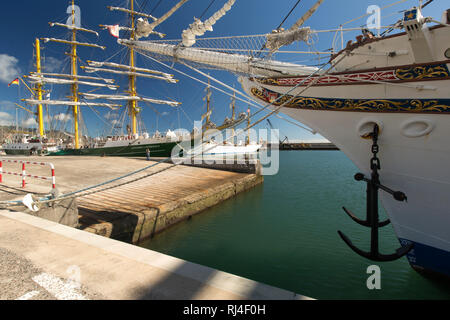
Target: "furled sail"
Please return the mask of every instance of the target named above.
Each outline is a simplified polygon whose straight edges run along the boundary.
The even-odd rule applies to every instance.
[[[73,78],[80,79],[91,80],[104,81],[104,82],[109,84],[113,84],[115,81],[114,79],[102,78],[97,77],[85,76],[76,75],[76,76],[69,74],[48,73],[39,73],[31,72],[31,75],[39,77],[44,76],[57,77],[70,78],[75,79]]]
[[[140,30],[136,32],[136,36],[138,39],[142,37],[148,37],[148,36],[153,34],[159,36],[160,38],[164,38],[166,35],[160,32],[158,32],[154,30],[149,30],[151,29],[150,25],[147,20],[146,20],[142,18],[138,18],[136,22],[136,30]],[[145,33],[141,30],[146,30]]]
[[[317,10],[324,0],[318,0],[308,12],[293,25],[290,29],[290,30],[294,30],[297,29],[303,25]]]
[[[142,72],[154,74],[159,75],[166,77],[173,77],[173,75],[171,74],[165,73],[160,71],[142,68],[136,67],[132,67],[128,65],[116,64],[118,63],[105,62],[89,61],[88,59],[87,63],[88,63],[90,67],[97,67],[97,68],[105,66],[107,67],[111,67],[136,71],[138,72]]]
[[[300,41],[308,42],[311,31],[310,28],[300,28],[317,10],[324,0],[318,0],[308,12],[297,21],[292,27],[287,30],[276,30],[271,34],[267,35],[267,42],[265,47],[269,49],[273,52],[284,46],[292,44],[293,42]]]
[[[186,47],[190,47],[196,43],[196,36],[202,36],[208,31],[213,31],[213,27],[217,21],[221,19],[233,6],[236,0],[228,0],[222,8],[213,15],[207,20],[203,22],[199,19],[195,18],[195,22],[191,24],[189,28],[183,31],[182,35],[183,41],[183,45]]]
[[[132,47],[137,50],[145,51],[174,58],[175,59],[211,66],[233,72],[251,75],[270,77],[283,75],[288,76],[294,76],[309,75],[318,71],[318,68],[272,60],[261,59],[243,55],[218,52],[211,50],[180,47],[175,45],[145,41],[136,41],[121,39],[117,40],[120,44]]]
[[[177,107],[182,104],[180,102],[170,101],[161,100],[155,99],[145,98],[137,96],[112,95],[92,94],[90,93],[79,93],[87,99],[102,99],[111,100],[132,101],[141,101],[156,104],[161,104],[168,105],[173,107]]]
[[[167,81],[167,82],[171,83],[175,83],[179,82],[172,77],[170,77],[160,76],[148,74],[132,72],[133,71],[126,71],[107,69],[98,68],[90,67],[80,67],[83,69],[88,73],[99,72],[105,72],[109,73],[125,75],[132,76],[137,76],[141,77],[154,79]]]
[[[121,26],[117,26],[118,30],[122,30],[131,32],[131,31],[135,30],[134,29],[127,27]],[[151,34],[153,34],[158,35],[160,38],[164,38],[166,35],[162,33],[156,31],[152,31]],[[116,26],[104,25],[99,25],[102,29],[106,30],[110,30],[111,27],[115,27]],[[140,23],[140,21],[144,21],[144,19],[140,18],[138,18],[137,21],[137,23]],[[118,37],[117,35],[116,37]]]
[[[71,25],[63,24],[61,23],[51,22],[49,23],[51,27],[56,26],[64,27],[70,30],[82,31],[85,32],[95,34],[98,38],[99,34],[97,32],[89,29],[78,27]]]
[[[301,28],[293,30],[281,31],[275,31],[271,34],[267,34],[267,42],[265,46],[273,52],[284,46],[292,44],[294,42],[299,41],[308,42],[311,31],[309,27],[304,27],[306,28]]]
[[[149,23],[148,20],[142,19],[142,18],[137,20],[136,29],[136,35],[137,39],[144,37],[148,37],[150,34],[154,33],[154,29],[159,25],[169,18],[171,16],[184,4],[189,0],[182,0],[179,2],[170,10],[164,15],[160,18],[155,20],[153,23]]]
[[[79,105],[92,106],[107,107],[113,109],[114,109],[118,107],[121,107],[121,105],[114,104],[100,103],[93,103],[81,101],[76,102],[72,101],[68,101],[60,100],[62,101],[54,100],[44,100],[46,101],[31,99],[24,99],[23,102],[24,100],[27,104],[34,105],[39,105],[44,103],[47,105],[54,105],[73,106],[77,106]]]
[[[73,45],[80,46],[92,47],[97,48],[104,50],[106,49],[106,47],[97,45],[96,44],[77,42],[79,41],[70,41],[61,39],[49,38],[42,38],[42,39],[45,43],[50,42],[56,42]]]
[[[155,21],[158,19],[149,14],[143,13],[128,9],[119,7],[108,6],[107,8],[112,11],[119,11],[134,15],[142,16],[148,18],[149,18]]]
[[[47,83],[64,85],[65,84],[77,84],[90,86],[97,87],[106,87],[111,90],[116,90],[120,87],[116,85],[97,83],[90,82],[75,80],[76,79],[71,80],[65,79],[47,78],[38,76],[34,76],[32,75],[27,77],[31,82],[41,84]]]

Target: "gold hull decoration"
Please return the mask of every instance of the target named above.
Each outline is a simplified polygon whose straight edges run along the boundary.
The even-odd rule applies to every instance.
[[[401,80],[413,80],[417,81],[418,80],[438,78],[442,78],[450,76],[449,70],[445,64],[429,66],[420,66],[408,68],[400,69],[396,69],[396,77]]]
[[[284,107],[311,110],[334,111],[372,112],[396,112],[419,113],[450,113],[450,99],[397,99],[393,100],[377,99],[335,99],[304,97],[294,97],[290,95],[281,96],[281,94],[265,89],[261,90],[257,88],[252,88],[251,91],[254,96],[264,101],[271,103],[275,106],[280,106],[286,103]]]

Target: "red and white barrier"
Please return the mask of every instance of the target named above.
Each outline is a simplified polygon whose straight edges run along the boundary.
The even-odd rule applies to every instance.
[[[18,176],[22,176],[22,188],[26,188],[26,177],[31,178],[43,180],[47,180],[52,181],[52,188],[55,189],[56,187],[56,182],[55,169],[53,163],[35,162],[26,161],[18,160],[10,160],[0,159],[0,183],[3,183],[3,174]],[[30,165],[49,166],[51,170],[51,177],[44,177],[32,175],[26,173],[26,165]],[[22,173],[8,172],[3,172],[3,163],[13,163],[22,164]]]

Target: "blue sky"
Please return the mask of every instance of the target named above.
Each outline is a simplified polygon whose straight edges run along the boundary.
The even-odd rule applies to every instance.
[[[28,95],[24,86],[7,88],[7,84],[17,76],[34,71],[33,52],[33,45],[35,37],[67,37],[67,31],[62,28],[49,26],[47,22],[58,22],[65,23],[68,17],[66,10],[70,1],[39,0],[39,1],[17,0],[3,3],[0,15],[0,104],[0,125],[14,122],[16,109],[13,103]],[[143,96],[161,99],[173,99],[183,103],[182,110],[160,105],[143,106],[142,118],[146,129],[151,132],[177,128],[192,129],[194,120],[199,120],[205,109],[203,85],[158,65],[144,57],[138,56],[138,65],[172,73],[181,81],[177,85],[162,83],[156,80],[138,80],[138,90]],[[214,26],[214,32],[207,33],[204,37],[261,34],[268,33],[278,26],[297,0],[237,0],[232,10]],[[81,34],[79,40],[85,42],[91,42],[107,46],[106,51],[81,48],[79,53],[82,60],[105,60],[115,55],[110,61],[124,63],[126,58],[123,49],[108,32],[99,30],[98,24],[126,24],[125,14],[107,11],[106,6],[127,6],[128,0],[77,0],[76,4],[82,8],[82,27],[98,30],[100,36]],[[333,29],[345,22],[365,14],[369,5],[385,6],[397,1],[389,0],[326,0],[316,13],[306,24],[316,30]],[[156,30],[167,34],[167,39],[179,39],[183,30],[210,5],[211,0],[191,0]],[[113,120],[119,121],[116,115],[100,108],[93,110],[83,106],[83,118],[89,134],[93,136],[103,133],[109,133],[110,129],[106,124]],[[47,72],[70,72],[67,57],[64,53],[69,51],[68,46],[49,43],[42,46]],[[315,140],[320,138],[274,117],[271,122],[280,130],[282,138],[287,135],[290,139]],[[229,112],[230,97],[218,92],[213,92],[214,122],[220,125]],[[179,0],[138,0],[138,7],[145,4],[144,11],[160,17]],[[401,16],[400,10],[407,9],[418,4],[418,0],[410,0],[382,11],[382,25],[388,25],[398,20]],[[284,27],[289,27],[312,6],[315,0],[302,0],[285,23]],[[440,20],[447,1],[437,0],[424,10],[424,15]],[[240,89],[235,75],[220,71],[208,71],[214,76],[230,85]],[[316,40],[315,48],[321,51],[331,48],[333,34],[322,34]],[[51,115],[63,120],[70,109],[63,106],[51,107]],[[52,89],[52,98],[69,96],[69,88],[53,86],[47,89]],[[224,4],[226,0],[215,0],[202,19],[208,18]],[[285,61],[304,61],[309,64],[311,56],[299,55],[283,55]],[[19,111],[20,122],[33,123],[26,111]],[[126,78],[114,77],[121,86],[120,91],[127,90]],[[347,25],[350,27],[360,27],[366,23],[367,17]],[[71,131],[71,119],[64,124],[59,121],[57,127]],[[294,44],[292,50],[309,50],[306,44]],[[203,80],[206,79],[176,64],[175,67]],[[237,102],[239,111],[247,111],[248,105]],[[358,33],[346,33],[345,42],[355,37]],[[262,123],[259,128],[267,128],[267,123]]]

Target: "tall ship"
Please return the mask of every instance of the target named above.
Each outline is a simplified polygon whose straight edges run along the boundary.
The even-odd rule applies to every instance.
[[[446,163],[450,161],[450,149],[447,141],[450,129],[450,9],[443,12],[442,20],[423,16],[422,11],[431,1],[406,10],[400,20],[378,36],[364,28],[359,28],[362,35],[344,45],[343,33],[350,30],[342,28],[326,31],[342,35],[342,50],[330,52],[330,59],[321,67],[284,62],[273,58],[282,48],[298,41],[307,42],[316,31],[303,25],[322,4],[320,0],[289,29],[278,29],[266,35],[201,38],[236,2],[232,0],[226,2],[221,11],[205,21],[197,19],[182,34],[182,39],[157,41],[120,39],[119,43],[134,49],[150,59],[165,58],[180,63],[203,75],[202,69],[213,68],[227,70],[238,75],[243,88],[252,101],[258,101],[269,116],[283,113],[303,123],[326,138],[346,154],[360,170],[354,179],[367,184],[367,216],[362,219],[345,207],[345,212],[356,222],[370,229],[370,251],[363,251],[353,244],[348,236],[340,232],[341,239],[356,253],[373,261],[390,261],[406,257],[414,269],[428,271],[450,276],[450,204],[448,194],[450,187],[450,170],[446,170]],[[380,252],[378,230],[391,223],[401,245],[397,251],[386,255]],[[379,197],[390,220],[379,221],[378,202]],[[258,48],[248,48],[249,39],[258,39],[263,45]],[[244,53],[256,49],[251,56]]]
[[[46,155],[52,152],[57,152],[60,147],[60,140],[56,139],[53,137],[47,137],[44,128],[44,116],[43,97],[44,91],[41,84],[37,83],[33,86],[30,86],[21,76],[9,84],[21,85],[19,84],[22,83],[30,93],[33,99],[42,102],[36,105],[36,112],[33,111],[15,102],[16,108],[16,125],[15,132],[13,129],[6,137],[5,142],[1,147],[3,151],[6,155],[20,155],[24,156],[37,155]],[[36,117],[38,122],[38,128],[36,134],[33,134],[29,129],[22,131],[19,130],[18,108],[24,110],[31,116],[34,122],[34,117]],[[36,60],[35,64],[37,73],[40,74],[41,70],[41,59],[40,40],[36,38],[34,45],[34,56]]]
[[[157,133],[151,137],[148,133],[138,131],[138,118],[142,108],[137,103],[159,104],[177,108],[181,103],[174,101],[168,101],[144,97],[137,92],[137,78],[143,78],[164,81],[174,84],[178,81],[171,75],[160,71],[137,67],[134,49],[129,50],[129,65],[103,61],[86,61],[86,65],[79,66],[80,57],[77,50],[81,46],[105,51],[106,47],[93,43],[81,42],[77,40],[77,33],[99,34],[95,31],[82,27],[77,14],[78,8],[73,0],[70,8],[72,12],[66,24],[51,21],[50,26],[64,28],[70,33],[70,40],[50,38],[36,39],[37,70],[26,77],[34,86],[32,98],[23,100],[28,104],[37,106],[38,111],[39,135],[33,143],[40,143],[39,147],[46,150],[40,153],[48,155],[146,156],[148,149],[153,157],[167,157],[171,155],[171,151],[182,138],[170,130],[164,135]],[[82,106],[107,108],[113,111],[118,110],[123,107],[121,102],[126,102],[129,118],[129,123],[126,134],[109,136],[93,139],[86,136],[82,137],[80,130],[81,110]],[[43,104],[47,106],[68,106],[72,108],[73,130],[70,141],[57,148],[48,149],[42,143],[45,139]],[[40,64],[40,40],[58,44],[69,45],[70,49],[71,73],[48,73],[42,72]],[[129,17],[130,26],[126,27],[114,26],[101,26],[110,30],[112,35],[117,36],[121,30],[128,31],[130,42],[136,38],[134,29],[138,15],[149,16],[134,10],[134,1],[130,1],[130,8],[109,7],[110,10],[126,13]],[[43,99],[44,86],[49,85],[71,85],[71,95],[69,100],[62,100]],[[119,87],[113,79],[100,76],[101,72],[128,77],[129,83],[129,88],[124,94],[92,93],[92,91],[101,90],[119,91]],[[38,148],[34,145],[21,146],[17,149],[24,149],[23,154],[28,154],[29,147]],[[78,74],[81,68],[86,74]],[[87,87],[95,90],[82,90]],[[5,148],[7,154],[9,149]]]
[[[187,155],[192,156],[217,156],[222,157],[238,155],[237,156],[257,157],[258,153],[263,146],[262,141],[252,141],[250,135],[249,130],[247,130],[246,137],[242,141],[242,134],[238,134],[236,128],[239,124],[244,123],[249,127],[251,118],[250,109],[246,112],[242,112],[236,117],[236,96],[234,95],[231,99],[230,110],[231,108],[231,118],[226,117],[222,125],[218,126],[210,120],[213,110],[211,107],[211,100],[212,92],[209,82],[206,91],[207,93],[204,100],[206,100],[206,113],[202,115],[202,136],[195,137],[193,138],[202,142],[196,147],[194,142],[192,147],[188,150]],[[225,133],[225,138],[220,141],[216,141],[214,136],[215,132],[220,134],[223,139],[223,132],[229,130],[229,138]],[[212,138],[208,133],[213,130]],[[245,133],[243,130],[239,133]]]

